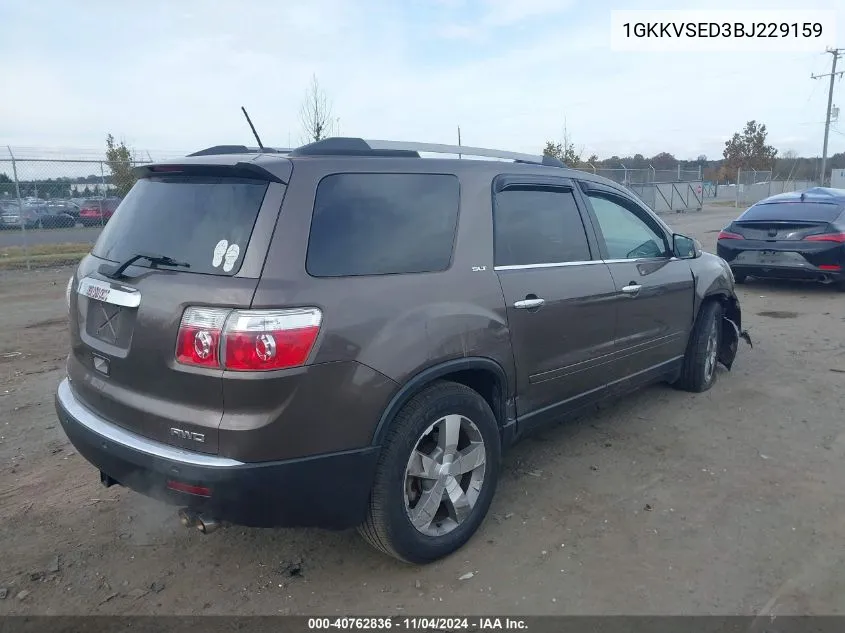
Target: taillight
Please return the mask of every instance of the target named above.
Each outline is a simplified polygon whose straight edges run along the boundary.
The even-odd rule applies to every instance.
[[[741,240],[745,239],[744,236],[730,231],[721,230],[718,235],[717,240]]]
[[[176,356],[178,362],[189,365],[220,368],[235,371],[265,371],[296,367],[305,363],[313,347],[320,329],[322,314],[318,308],[307,308],[276,310],[231,310],[227,309],[190,307],[184,313],[178,334]]]
[[[227,309],[194,307],[188,307],[183,314],[177,339],[176,360],[182,364],[207,367],[220,367],[220,344],[222,337],[222,331],[227,317],[231,311]]]
[[[294,309],[292,310],[254,310],[233,312],[226,323],[224,338],[224,364],[226,369],[240,371],[262,371],[293,367],[304,364],[310,353],[319,332],[322,313],[317,309]]]
[[[839,243],[845,243],[845,233],[831,233],[825,234],[811,235],[804,237],[804,241],[825,241]]]

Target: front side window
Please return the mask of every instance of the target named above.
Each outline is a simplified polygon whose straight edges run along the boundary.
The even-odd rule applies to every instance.
[[[589,247],[583,223],[572,191],[555,189],[515,188],[496,193],[494,205],[495,265],[501,266],[526,265],[586,261],[591,259]]]
[[[634,208],[633,204],[623,206],[622,202],[612,198],[590,192],[588,195],[602,235],[604,239],[609,259],[631,259],[665,257],[668,249],[664,236],[645,218],[645,214]]]
[[[374,174],[349,173],[331,175],[322,179],[317,189],[306,260],[308,274],[318,277],[331,277],[436,272],[446,270],[450,264],[457,223],[459,204],[459,182],[454,175],[426,174]]]

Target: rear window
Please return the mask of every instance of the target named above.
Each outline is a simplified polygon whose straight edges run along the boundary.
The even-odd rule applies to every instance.
[[[307,272],[313,276],[328,277],[434,272],[446,270],[450,264],[459,208],[459,181],[454,175],[418,174],[335,174],[323,178],[317,189],[306,261]]]
[[[760,204],[752,206],[739,217],[738,221],[787,221],[791,220],[832,222],[840,215],[841,209],[840,205],[809,202],[785,202],[781,203]]]
[[[208,178],[169,176],[140,179],[132,188],[103,230],[92,252],[97,257],[119,262],[141,253],[167,256],[190,265],[187,272],[223,275],[232,275],[238,272],[268,185],[266,181],[235,178]],[[137,265],[148,266],[142,259]]]

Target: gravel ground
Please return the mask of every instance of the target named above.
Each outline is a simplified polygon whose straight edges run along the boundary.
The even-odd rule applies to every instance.
[[[52,406],[53,392],[62,375],[67,343],[63,295],[68,269],[0,274],[0,597],[0,614],[489,614],[843,614],[845,582],[842,542],[845,535],[845,437],[841,425],[845,355],[843,296],[827,286],[751,282],[738,290],[755,348],[743,344],[733,372],[721,372],[716,386],[706,394],[692,395],[656,386],[522,443],[508,455],[501,484],[489,516],[473,540],[455,556],[423,568],[404,565],[371,551],[353,532],[225,528],[208,537],[179,526],[174,510],[119,488],[102,489],[96,472],[75,452],[60,429]],[[725,208],[667,217],[678,230],[698,237],[712,251],[716,233],[736,212]]]

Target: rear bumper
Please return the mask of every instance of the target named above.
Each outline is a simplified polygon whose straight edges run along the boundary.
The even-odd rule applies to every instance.
[[[746,275],[761,278],[829,281],[840,281],[843,277],[843,260],[840,246],[826,247],[822,250],[816,248],[807,250],[799,249],[796,244],[790,244],[788,249],[783,243],[769,244],[750,240],[744,241],[730,240],[728,245],[720,241],[717,245],[717,252],[730,266],[735,275]]]
[[[803,280],[837,282],[845,279],[842,271],[823,270],[809,265],[804,267],[783,266],[742,265],[730,264],[731,269],[734,275],[744,275],[764,279]]]
[[[75,396],[69,382],[66,378],[60,383],[56,396],[56,409],[61,424],[71,442],[82,456],[103,473],[124,486],[167,503],[191,508],[221,520],[253,527],[280,527],[309,526],[333,529],[347,529],[363,522],[378,457],[378,447],[275,462],[246,463],[223,457],[191,452],[139,436],[111,423],[87,409]],[[211,496],[206,497],[170,490],[167,486],[168,480],[208,488]]]

